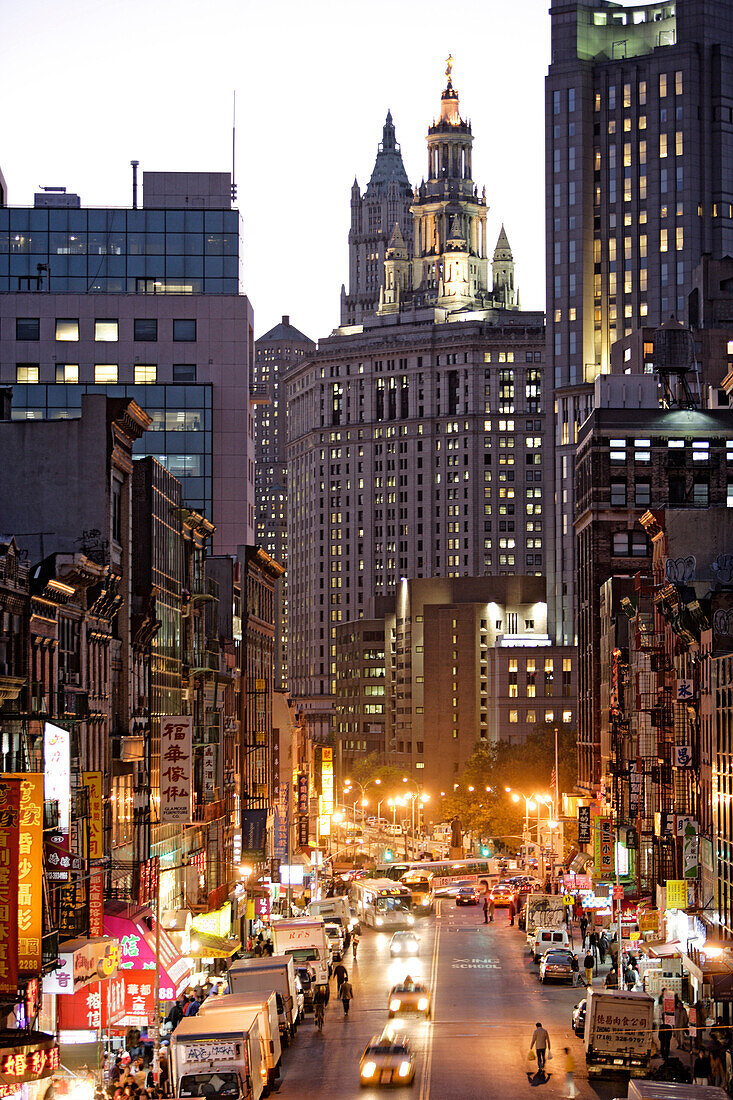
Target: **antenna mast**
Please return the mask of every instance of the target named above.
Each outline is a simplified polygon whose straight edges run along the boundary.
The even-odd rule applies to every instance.
[[[233,92],[233,114],[232,137],[232,164],[231,187],[231,195],[232,201],[236,201],[237,191],[235,179],[236,140],[236,89]]]

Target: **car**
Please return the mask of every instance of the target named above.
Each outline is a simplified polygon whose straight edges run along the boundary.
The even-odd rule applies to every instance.
[[[465,886],[459,888],[456,894],[456,905],[479,905],[479,892],[477,888],[473,886]]]
[[[562,952],[549,949],[541,958],[538,977],[542,985],[551,980],[558,981],[567,981],[573,983],[573,971],[571,963],[572,955],[568,952]]]
[[[394,933],[390,941],[389,948],[392,957],[399,956],[403,957],[412,956],[416,956],[419,952],[419,938],[414,932],[401,930]]]
[[[507,907],[515,901],[515,891],[514,887],[511,883],[500,881],[491,888],[490,897],[496,907]]]
[[[376,1085],[410,1085],[414,1084],[415,1068],[415,1056],[408,1038],[396,1035],[392,1027],[388,1026],[380,1035],[373,1036],[363,1053],[360,1062],[360,1082],[361,1086]]]
[[[584,1034],[587,1003],[586,999],[583,999],[573,1007],[571,1021],[571,1025],[574,1032],[577,1036],[583,1037]]]
[[[409,975],[403,982],[393,986],[389,993],[388,1008],[389,1017],[392,1018],[396,1015],[409,1014],[419,1014],[429,1019],[431,1012],[431,998],[429,990],[424,984],[415,982]]]

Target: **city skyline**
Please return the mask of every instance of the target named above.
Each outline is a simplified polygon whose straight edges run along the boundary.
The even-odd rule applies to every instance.
[[[338,323],[340,285],[348,280],[349,191],[356,175],[363,189],[370,177],[387,110],[391,110],[410,182],[416,186],[426,173],[424,142],[426,129],[439,110],[446,56],[454,54],[454,80],[475,136],[474,175],[487,189],[489,239],[495,239],[504,222],[514,251],[523,308],[544,308],[543,114],[545,73],[549,59],[549,26],[544,3],[530,0],[519,9],[469,3],[465,18],[491,32],[471,39],[441,30],[438,4],[399,6],[371,5],[369,21],[357,5],[337,9],[323,0],[305,10],[282,0],[265,8],[219,2],[208,9],[207,22],[190,35],[193,6],[165,4],[153,12],[134,1],[110,34],[114,10],[109,3],[65,8],[63,19],[43,0],[6,12],[0,84],[9,103],[13,87],[26,89],[18,110],[4,119],[1,166],[6,178],[10,205],[30,205],[38,186],[62,186],[80,194],[83,206],[131,205],[131,159],[139,159],[141,171],[232,170],[232,95],[236,90],[237,142],[236,171],[243,254],[242,289],[254,303],[256,336],[271,328],[285,311],[313,340],[328,335]],[[35,73],[29,82],[24,40],[33,26]],[[130,82],[125,67],[154,76],[153,87],[166,90],[151,96],[148,79]],[[310,106],[311,125],[292,109],[295,98]],[[182,78],[189,92],[179,97],[175,90]],[[68,64],[70,56],[84,56],[84,65]],[[410,42],[409,57],[396,45]],[[29,125],[36,137],[29,152]]]

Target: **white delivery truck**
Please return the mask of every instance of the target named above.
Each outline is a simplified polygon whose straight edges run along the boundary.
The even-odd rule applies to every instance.
[[[542,893],[533,893],[527,897],[525,931],[528,950],[533,950],[534,931],[539,927],[546,928],[558,928],[565,927],[566,915],[567,910],[564,904],[562,895],[550,895]]]
[[[340,896],[313,901],[309,905],[309,915],[313,918],[338,923],[343,930],[345,941],[344,947],[348,948],[351,936],[356,923],[355,917],[351,914],[348,897]]]
[[[260,1000],[257,996],[232,994],[217,996],[211,996],[202,1003],[199,1012],[200,1016],[212,1017],[216,1014],[223,1015],[227,1023],[238,1025],[240,1020],[251,1016],[252,1009],[257,1011],[259,1028],[264,1060],[268,1070],[268,1086],[272,1089],[280,1075],[282,1049],[279,1026],[276,996],[275,992],[271,992],[269,996]]]
[[[280,955],[290,955],[297,963],[308,963],[315,969],[317,986],[325,996],[326,1003],[329,999],[330,951],[323,920],[311,918],[284,919],[273,924],[272,933],[275,951]]]
[[[723,1089],[716,1086],[704,1086],[692,1084],[656,1081],[631,1080],[629,1084],[628,1094],[625,1100],[727,1100],[728,1094]],[[616,1100],[624,1100],[623,1097]]]
[[[180,1021],[171,1037],[170,1058],[174,1095],[179,1100],[191,1100],[204,1096],[212,1100],[259,1100],[267,1088],[267,1067],[263,1061],[257,1011],[255,1007],[248,1015],[242,1015],[231,1025],[219,1015],[187,1017]]]
[[[298,1008],[296,984],[293,959],[282,955],[274,955],[269,957],[240,959],[233,963],[228,972],[229,993],[248,996],[253,1000],[266,999],[273,991],[276,996],[277,1013],[282,1046],[286,1047],[294,1036],[298,1021]]]
[[[628,1073],[633,1077],[643,1077],[649,1073],[652,1054],[654,1022],[654,1001],[650,995],[642,991],[598,990],[588,989],[584,1035],[586,1063],[589,1076],[620,1072]]]

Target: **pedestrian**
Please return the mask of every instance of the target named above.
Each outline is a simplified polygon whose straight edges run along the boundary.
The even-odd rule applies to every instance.
[[[484,895],[483,907],[484,921],[485,924],[488,924],[488,911],[489,907],[488,896]]]
[[[342,962],[339,962],[335,968],[334,973],[337,983],[337,996],[340,997],[342,985],[348,978],[348,974],[346,969]]]
[[[598,941],[600,960],[601,965],[605,964],[605,959],[608,952],[609,942],[604,928],[601,933]]]
[[[589,949],[584,959],[584,965],[586,985],[589,989],[592,985],[594,965],[595,961],[594,956],[589,946]]]
[[[579,921],[582,940],[581,947],[585,948],[586,935],[588,924],[588,919],[584,911],[583,912]]]
[[[711,1070],[710,1058],[705,1048],[697,1054],[694,1060],[693,1069],[693,1080],[696,1085],[708,1086]]]
[[[589,947],[594,956],[594,959],[599,959],[599,950],[598,943],[599,939],[597,931],[592,931],[589,936]]]
[[[493,922],[494,918],[494,914],[495,904],[493,897],[489,899],[488,911],[489,909],[489,921]]]
[[[570,961],[572,973],[572,983],[573,987],[577,986],[579,978],[579,962],[577,955],[573,954]]]
[[[551,1047],[549,1036],[547,1031],[543,1027],[541,1022],[537,1022],[532,1038],[530,1046],[530,1051],[535,1047],[537,1057],[538,1071],[544,1074],[546,1057]]]
[[[725,1073],[721,1050],[716,1049],[712,1049],[710,1053],[710,1066],[711,1084],[715,1086],[722,1087]]]
[[[565,1061],[565,1089],[566,1087],[565,1097],[572,1098],[576,1098],[576,1091],[574,1081],[575,1061],[568,1047],[564,1047]]]
[[[353,990],[350,982],[347,978],[342,984],[340,993],[340,997],[342,1001],[344,1013],[344,1018],[348,1017],[349,1012],[350,1002],[353,998]]]
[[[662,1059],[666,1062],[669,1057],[672,1034],[672,1028],[663,1015],[659,1027],[659,1040],[660,1052]]]
[[[509,904],[509,909],[510,925],[513,926],[515,917],[515,908],[514,899],[512,898]]]

